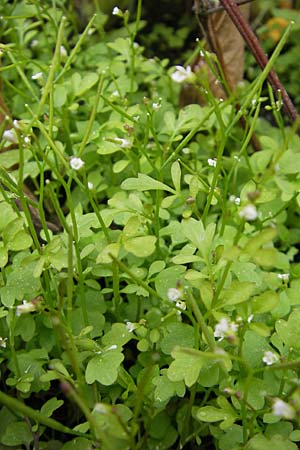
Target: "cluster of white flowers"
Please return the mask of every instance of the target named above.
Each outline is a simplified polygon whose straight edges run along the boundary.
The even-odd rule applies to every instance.
[[[234,337],[238,329],[238,324],[234,322],[229,321],[227,318],[222,318],[219,323],[215,326],[214,337],[219,338],[220,341],[226,338]]]
[[[19,143],[18,142],[18,138],[16,132],[14,128],[12,128],[4,131],[2,136],[3,140],[5,140],[13,144]]]
[[[262,359],[265,364],[269,366],[272,365],[278,361],[279,359],[278,355],[271,351],[265,351]]]
[[[112,11],[112,15],[119,16],[117,17],[121,17],[123,16],[123,12],[122,11],[119,7],[115,6]]]
[[[0,347],[2,348],[6,348],[7,344],[7,338],[0,337]]]
[[[135,330],[136,326],[135,324],[129,321],[127,321],[126,324],[126,328],[128,332],[133,332]]]
[[[81,158],[77,157],[72,157],[70,160],[70,165],[72,169],[77,171],[81,169],[84,165],[84,161]]]
[[[229,197],[229,201],[239,206],[241,201],[240,198],[241,197],[237,197],[234,195],[230,195]]]
[[[284,281],[288,281],[289,279],[289,273],[281,273],[283,274],[278,274],[277,276],[280,280]]]
[[[66,59],[68,55],[67,56],[67,51],[65,47],[62,45],[60,47],[60,55],[62,59]]]
[[[152,105],[153,109],[156,111],[160,109],[161,108],[161,104],[158,102],[153,102]]]
[[[207,161],[209,166],[214,167],[218,166],[217,165],[217,161],[214,157],[214,159],[209,158]]]
[[[247,204],[239,213],[240,217],[244,218],[247,221],[252,221],[256,220],[258,216],[258,212],[255,205],[251,204]]]
[[[23,314],[29,313],[35,311],[36,311],[36,307],[37,305],[35,303],[26,301],[27,300],[23,300],[22,304],[17,306],[16,311],[16,315],[19,316]]]
[[[294,409],[290,405],[279,398],[275,398],[273,402],[273,404],[272,413],[276,416],[278,416],[287,419],[292,419],[295,417],[295,413]]]
[[[118,137],[114,138],[114,142],[117,144],[119,144],[121,148],[127,149],[131,147],[131,143],[128,139],[120,138],[116,138]]]
[[[43,74],[42,72],[38,72],[38,73],[33,74],[31,78],[33,79],[31,80],[38,80],[43,78]]]
[[[169,288],[167,294],[168,299],[173,302],[177,302],[180,299],[181,295],[181,291],[179,289],[175,288]]]
[[[191,66],[187,66],[185,69],[183,66],[178,65],[174,67],[177,69],[171,74],[171,79],[177,83],[189,82],[193,82],[195,79],[195,75],[192,71]]]
[[[178,300],[175,304],[177,308],[183,311],[186,310],[186,303],[183,301]],[[180,314],[180,311],[179,312]]]

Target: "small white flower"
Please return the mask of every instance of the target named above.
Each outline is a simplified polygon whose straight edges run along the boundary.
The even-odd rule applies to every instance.
[[[230,195],[229,197],[229,201],[239,206],[240,204],[240,200],[241,202],[240,198],[233,195]]]
[[[190,149],[188,147],[184,147],[182,150],[183,153],[185,154],[189,154],[190,153]]]
[[[227,318],[222,318],[219,323],[215,326],[214,337],[219,338],[219,340],[223,340],[226,337],[234,336],[238,329],[238,325],[234,322],[230,322]]]
[[[191,67],[192,66],[187,66],[185,69],[183,66],[177,65],[176,67],[176,71],[171,74],[171,76],[172,80],[178,83],[182,83],[188,81],[190,82],[194,80],[195,78],[195,74],[192,72]]]
[[[103,403],[96,403],[94,409],[94,411],[101,414],[105,414],[109,412],[109,410],[108,406]]]
[[[18,138],[15,129],[11,128],[12,129],[6,130],[3,133],[3,139],[14,144],[18,143]]]
[[[186,310],[186,303],[184,301],[180,301],[180,300],[176,302],[176,307],[183,311]]]
[[[87,185],[88,185],[88,189],[91,190],[95,187],[94,186],[92,182],[88,182]]]
[[[257,219],[258,215],[257,209],[256,209],[255,205],[249,204],[248,203],[239,213],[239,215],[243,218],[248,221],[253,221]]]
[[[25,136],[24,139],[24,143],[28,145],[29,145],[31,141],[29,136]]]
[[[254,315],[252,314],[248,316],[247,321],[249,323],[251,323],[253,319]]]
[[[278,355],[271,351],[265,351],[262,359],[265,364],[269,366],[272,365],[278,361],[279,359]]]
[[[60,47],[60,55],[62,59],[66,59],[67,57],[67,52],[66,48],[62,45]]]
[[[117,349],[117,345],[114,344],[112,345],[106,349],[106,351],[115,350]]]
[[[43,74],[42,72],[38,72],[38,73],[33,74],[31,78],[33,79],[31,80],[38,80],[42,78],[43,78]]]
[[[168,299],[173,302],[177,302],[180,298],[181,297],[181,293],[179,289],[175,288],[169,288],[167,294]]]
[[[137,326],[133,323],[129,321],[127,321],[126,324],[126,328],[128,332],[133,332],[136,327]]]
[[[120,97],[119,91],[118,90],[114,90],[111,94],[111,97],[115,98]]]
[[[275,416],[278,416],[287,419],[293,419],[295,415],[295,411],[294,410],[289,404],[278,398],[277,397],[274,401],[273,405],[272,412]]]
[[[13,124],[16,129],[21,130],[22,128],[19,121],[16,119],[14,119],[13,122]]]
[[[159,110],[161,108],[161,104],[157,102],[153,102],[152,106],[155,111]]]
[[[120,138],[115,138],[114,141],[115,143],[120,144],[121,147],[127,149],[125,148],[129,148],[131,147],[131,143],[128,139]]]
[[[281,273],[283,274],[279,274],[277,275],[278,279],[280,279],[284,281],[288,281],[289,279],[289,273]]]
[[[95,28],[91,28],[89,29],[87,34],[90,36],[93,34],[95,34],[93,33],[97,30]]]
[[[5,348],[6,348],[7,344],[7,338],[0,337],[0,347]]]
[[[218,166],[217,165],[217,163],[216,159],[212,159],[210,157],[207,161],[209,166],[214,167]]]
[[[80,158],[76,157],[72,157],[70,161],[70,165],[72,169],[76,170],[76,171],[81,169],[84,165],[84,161]]]
[[[32,303],[34,302],[29,302],[25,300],[23,300],[22,304],[17,306],[16,311],[16,315],[19,316],[22,314],[28,313],[32,312],[36,310],[36,304]]]
[[[113,15],[117,16],[122,17],[123,14],[121,9],[116,6],[115,6],[112,11],[112,15]]]
[[[30,46],[32,48],[36,47],[38,45],[38,41],[39,40],[35,39],[31,41]]]

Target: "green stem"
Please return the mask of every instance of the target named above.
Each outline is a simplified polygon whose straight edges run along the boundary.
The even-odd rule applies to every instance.
[[[84,40],[87,35],[90,28],[91,28],[96,17],[96,13],[91,19],[82,34],[79,38],[75,46],[71,52],[62,70],[57,77],[56,76],[55,83],[56,83],[60,80],[69,69],[70,68],[73,61],[79,51],[82,44]]]
[[[90,135],[92,128],[96,115],[99,102],[102,90],[103,84],[103,75],[101,75],[99,81],[97,91],[95,99],[93,103],[93,107],[91,113],[87,127],[79,148],[78,153],[78,155],[80,158],[84,150]]]
[[[77,432],[63,425],[59,422],[51,418],[46,417],[38,411],[31,408],[20,401],[0,391],[0,403],[12,410],[20,413],[24,416],[29,418],[45,426],[60,432],[76,436],[81,436],[86,438],[89,437],[86,433]]]
[[[163,302],[163,298],[159,296],[159,294],[147,284],[142,280],[135,276],[127,267],[122,261],[118,260],[115,256],[110,253],[109,255],[114,262],[126,273],[127,273],[134,282],[144,288],[149,294],[154,296],[154,297],[159,299]]]
[[[202,331],[205,337],[207,343],[211,352],[214,352],[216,347],[214,338],[213,337],[208,327],[207,326],[203,316],[197,303],[195,299],[192,294],[188,292],[187,295],[187,300],[194,315],[196,319],[199,324]]]

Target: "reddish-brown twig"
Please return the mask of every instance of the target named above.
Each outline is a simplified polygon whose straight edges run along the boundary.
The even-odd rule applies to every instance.
[[[247,45],[254,56],[261,69],[265,68],[268,62],[268,59],[261,46],[256,36],[250,26],[244,18],[234,0],[220,0],[221,4],[226,11],[244,39]],[[267,78],[277,98],[279,91],[283,104],[283,109],[286,113],[292,122],[299,120],[299,116],[292,101],[291,100],[286,90],[280,81],[278,76],[275,70],[271,69]]]

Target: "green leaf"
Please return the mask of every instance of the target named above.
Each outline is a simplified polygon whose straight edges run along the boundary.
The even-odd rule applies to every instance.
[[[201,355],[194,354],[190,354],[183,349],[178,348],[173,350],[171,354],[174,359],[167,370],[167,375],[170,381],[177,382],[183,380],[187,387],[191,387],[198,379],[201,369],[205,362]]]
[[[14,220],[17,216],[15,212],[11,206],[4,202],[1,202],[0,205],[1,214],[0,215],[0,232],[2,232],[7,226],[9,224]]]
[[[179,381],[175,382],[169,379],[166,374],[166,369],[163,369],[161,375],[153,378],[152,382],[156,387],[154,392],[154,396],[155,402],[161,404],[165,404],[174,396],[183,397],[185,393],[185,385],[183,381]]]
[[[254,173],[261,173],[265,170],[269,163],[274,153],[274,149],[266,149],[268,150],[264,150],[257,152],[256,152],[251,156],[250,161],[251,166]]]
[[[270,439],[267,439],[263,434],[258,434],[251,438],[245,447],[245,450],[270,450],[268,449],[275,450],[296,450],[298,449],[297,445],[286,439],[278,434],[277,434]]]
[[[254,291],[256,287],[254,283],[249,282],[245,282],[233,281],[228,289],[224,289],[220,297],[222,299],[221,304],[224,305],[233,305],[241,303],[247,301]]]
[[[67,97],[67,90],[65,86],[61,85],[54,85],[54,95],[53,93],[54,107],[56,108],[60,108],[66,103]]]
[[[99,76],[96,72],[92,72],[85,75],[82,80],[80,74],[74,74],[72,78],[74,78],[74,75],[79,75],[79,76],[78,80],[74,83],[74,92],[76,97],[81,96],[87,91],[95,84],[97,83]],[[79,80],[80,77],[80,82]]]
[[[96,381],[103,385],[108,386],[112,385],[117,379],[118,375],[118,370],[120,365],[124,359],[124,355],[116,349],[112,349],[103,352],[103,353],[94,357],[88,362],[85,375],[86,383],[91,384]]]
[[[165,184],[161,182],[154,179],[147,175],[139,173],[137,178],[129,178],[124,181],[121,185],[121,188],[127,190],[136,190],[142,192],[142,191],[155,190],[164,190],[173,194],[176,194],[176,191]]]
[[[300,161],[300,152],[296,153],[292,150],[290,149],[286,151],[285,151],[279,160],[278,163],[280,171],[284,174],[297,174],[299,173]]]
[[[9,446],[17,446],[24,444],[28,447],[33,440],[33,435],[30,430],[28,426],[25,422],[15,422],[8,425],[0,439],[2,444]]]
[[[24,230],[21,230],[14,235],[11,241],[7,242],[7,248],[13,251],[20,251],[29,248],[32,244],[32,239],[30,235]]]
[[[122,236],[127,239],[128,238],[135,236],[138,234],[138,231],[141,225],[141,219],[139,215],[134,215],[130,217],[125,226],[123,230]]]
[[[120,244],[118,243],[112,243],[107,245],[97,257],[96,259],[96,263],[99,264],[107,264],[112,262],[110,255],[111,254],[117,258],[120,250]]]
[[[92,446],[92,445],[91,441],[85,438],[79,437],[78,437],[64,444],[62,448],[61,446],[61,450],[91,450]]]
[[[265,292],[264,293],[254,297],[251,301],[252,312],[257,314],[258,313],[265,313],[270,311],[274,308],[275,308],[279,301],[279,295],[275,292],[270,290]]]
[[[102,341],[105,346],[118,345],[116,346],[121,347],[131,340],[133,337],[132,333],[130,333],[127,329],[125,324],[121,323],[114,323],[112,326],[111,330],[109,331],[103,336]]]
[[[188,131],[192,129],[199,124],[202,119],[204,115],[204,111],[206,111],[200,105],[196,104],[186,105],[185,107],[180,109],[179,116],[176,125],[176,131],[180,132],[184,132]]]
[[[297,308],[296,310],[292,311],[287,321],[283,320],[277,321],[275,327],[278,335],[283,342],[288,346],[296,349],[300,349],[300,312]]]
[[[50,417],[53,413],[56,410],[61,407],[64,403],[64,401],[63,400],[59,400],[55,397],[52,398],[45,402],[41,408],[40,412],[45,416]]]
[[[259,367],[263,365],[262,359],[265,351],[269,351],[272,350],[268,344],[266,338],[257,334],[252,331],[246,331],[243,341],[242,351],[242,355],[246,363],[248,363],[252,368]]]
[[[169,267],[163,270],[156,276],[155,281],[155,287],[158,295],[167,300],[167,293],[169,288],[174,288],[179,280],[183,280],[183,275],[186,269],[184,266],[172,266],[174,267]]]
[[[193,348],[195,341],[195,334],[194,329],[192,326],[182,323],[172,323],[166,326],[168,333],[161,341],[161,348],[164,354],[170,355],[175,347],[179,344],[185,347],[189,347]]]
[[[116,173],[121,173],[130,163],[130,161],[128,160],[118,160],[113,166],[113,172]]]
[[[4,242],[0,242],[0,268],[4,268],[8,261],[8,253],[6,248],[3,243]]]
[[[266,228],[253,237],[249,239],[243,250],[244,251],[252,255],[261,247],[265,244],[266,244],[270,242],[274,239],[277,234],[277,232],[275,228]]]
[[[202,247],[205,237],[205,230],[203,224],[201,220],[196,220],[192,218],[184,220],[181,223],[182,231],[185,237],[189,240],[199,249]]]
[[[178,161],[176,161],[172,164],[171,169],[171,173],[173,184],[175,188],[176,192],[180,192],[181,188],[181,170],[180,165]]]
[[[211,250],[211,247],[214,236],[216,226],[214,223],[210,223],[205,230],[201,220],[196,220],[192,218],[182,220],[181,224],[183,235],[197,247],[201,253],[204,258],[207,259]]]
[[[142,257],[143,258],[151,255],[155,250],[155,246],[157,238],[154,236],[139,236],[141,237],[137,237],[126,240],[124,244],[124,248],[129,252],[133,254],[138,257]]]
[[[215,407],[211,406],[206,406],[204,407],[198,408],[195,415],[198,420],[205,422],[216,422],[224,420],[227,416],[226,412]]]
[[[166,264],[165,261],[161,260],[157,260],[152,263],[149,268],[148,278],[150,278],[155,274],[162,271],[165,267]]]
[[[24,314],[26,315],[21,315],[17,320],[16,322],[15,333],[16,336],[20,335],[25,342],[29,342],[31,340],[35,333],[36,328],[35,321],[32,315],[28,314]]]

